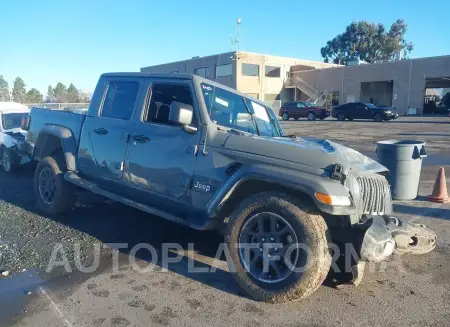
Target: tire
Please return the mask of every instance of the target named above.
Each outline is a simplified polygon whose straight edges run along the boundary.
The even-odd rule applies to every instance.
[[[339,113],[336,115],[336,119],[340,121],[345,121],[345,115],[343,113]]]
[[[289,119],[290,118],[288,113],[286,111],[284,114],[283,112],[282,118],[284,121],[288,121]]]
[[[64,172],[66,171],[66,167],[63,154],[61,153],[54,156],[46,157],[40,160],[37,166],[34,177],[34,191],[39,207],[46,213],[50,215],[56,215],[70,210],[73,206],[76,200],[76,187],[64,179]]]
[[[16,171],[19,167],[17,155],[10,149],[5,148],[3,145],[1,153],[2,165],[5,172],[10,173]]]
[[[383,120],[383,118],[381,114],[377,113],[373,115],[373,120],[376,122],[382,122]]]
[[[307,116],[307,119],[310,121],[314,121],[316,118],[314,114],[315,113],[309,112]]]
[[[329,271],[331,263],[331,257],[328,249],[327,226],[322,216],[313,210],[288,195],[277,192],[263,192],[252,196],[244,200],[237,209],[233,212],[225,234],[225,242],[230,255],[229,266],[231,272],[236,281],[247,294],[256,300],[274,303],[279,303],[306,298],[319,288]],[[305,255],[305,251],[292,252],[296,255],[295,267],[305,266],[304,272],[291,271],[279,260],[274,260],[277,270],[268,271],[267,275],[260,274],[259,278],[254,275],[258,273],[249,268],[242,254],[242,245],[248,243],[243,241],[247,236],[255,219],[277,219],[274,226],[291,232],[286,237],[279,233],[274,235],[275,239],[266,234],[267,241],[279,242],[283,239],[290,244],[305,244],[310,250],[309,255]],[[252,261],[257,257],[263,261],[260,253],[263,246],[264,238],[258,238]],[[281,254],[286,250],[285,245],[280,249],[273,249]],[[269,227],[273,224],[266,221],[261,226]],[[288,275],[282,278],[281,272]]]

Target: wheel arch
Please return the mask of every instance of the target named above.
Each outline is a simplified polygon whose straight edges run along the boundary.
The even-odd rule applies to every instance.
[[[76,158],[77,146],[75,139],[71,130],[65,127],[56,125],[45,125],[39,134],[33,149],[32,157],[38,161],[43,158],[54,154],[59,151],[63,152],[66,164],[68,170],[73,171],[77,170]]]

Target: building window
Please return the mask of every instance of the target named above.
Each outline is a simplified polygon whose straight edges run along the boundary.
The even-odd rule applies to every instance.
[[[281,99],[279,98],[279,94],[265,94],[264,97],[264,101],[273,101]]]
[[[259,76],[259,65],[255,64],[242,63],[242,75],[245,76]]]
[[[280,77],[280,67],[272,66],[265,66],[265,76],[268,77]]]
[[[127,120],[130,118],[134,108],[138,93],[139,89],[139,83],[135,82],[110,82],[107,91],[101,112],[101,116],[110,118]]]
[[[225,64],[223,65],[217,65],[216,68],[216,77],[221,77],[232,76],[232,64]]]
[[[200,67],[202,68],[198,68],[194,69],[194,74],[198,76],[205,77],[203,78],[207,78],[209,77],[208,74],[208,67]]]

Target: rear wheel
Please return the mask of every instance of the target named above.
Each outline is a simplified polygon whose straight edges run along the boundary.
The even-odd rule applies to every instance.
[[[231,220],[227,228],[225,239],[232,262],[228,262],[230,270],[239,285],[252,297],[257,300],[275,303],[284,302],[305,298],[311,294],[321,285],[329,271],[331,259],[327,244],[327,227],[321,215],[287,195],[277,192],[265,192],[256,194],[245,200],[241,204],[231,215]]]
[[[18,164],[17,156],[11,149],[7,149],[7,148],[3,146],[1,151],[2,157],[2,165],[4,170],[9,173],[13,172],[17,169],[19,165]]]
[[[76,200],[76,190],[75,186],[64,179],[64,173],[66,170],[63,153],[52,156],[46,157],[40,160],[35,172],[34,181],[34,189],[38,204],[41,209],[48,214],[53,215],[62,213],[72,208]]]
[[[374,114],[373,118],[375,122],[381,122],[383,121],[383,117],[382,116],[380,113],[375,113],[377,114]]]
[[[285,121],[289,120],[289,115],[286,111],[284,114],[283,112],[282,119]]]
[[[314,121],[316,118],[314,114],[315,113],[309,112],[307,116],[307,119],[311,121]]]
[[[337,119],[337,120],[341,121],[345,121],[345,115],[342,113],[338,113],[336,117]]]

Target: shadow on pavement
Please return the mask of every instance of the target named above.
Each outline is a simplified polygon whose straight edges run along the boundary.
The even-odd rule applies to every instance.
[[[399,204],[393,204],[393,208],[394,212],[411,215],[443,219],[444,220],[450,220],[450,208],[441,208],[423,207],[419,207],[407,205]]]
[[[204,256],[202,262],[192,258],[192,253],[189,253],[189,258],[184,255],[180,262],[168,264],[168,270],[187,277],[220,290],[240,296],[246,296],[235,282],[231,274],[227,271],[216,267],[214,272],[202,273],[190,272],[189,262],[197,268],[211,270],[212,266],[208,263],[213,262],[223,238],[220,234],[214,231],[197,231],[187,227],[118,203],[112,202],[104,198],[85,191],[80,192],[80,204],[68,214],[54,217],[48,216],[37,210],[33,191],[33,170],[29,170],[11,175],[0,171],[0,199],[31,212],[87,234],[91,235],[105,244],[118,243],[126,243],[127,247],[119,250],[121,254],[119,260],[125,264],[129,262],[128,254],[135,245],[142,243],[150,244],[157,251],[158,261],[154,263],[162,268],[161,256],[163,243],[177,243],[187,252],[189,243],[193,244],[194,253]],[[136,261],[143,260],[149,263],[153,260],[151,253],[145,249],[141,249],[136,254]],[[220,251],[222,255],[218,259],[225,260],[224,252]],[[112,261],[108,258],[108,263],[112,268]]]

